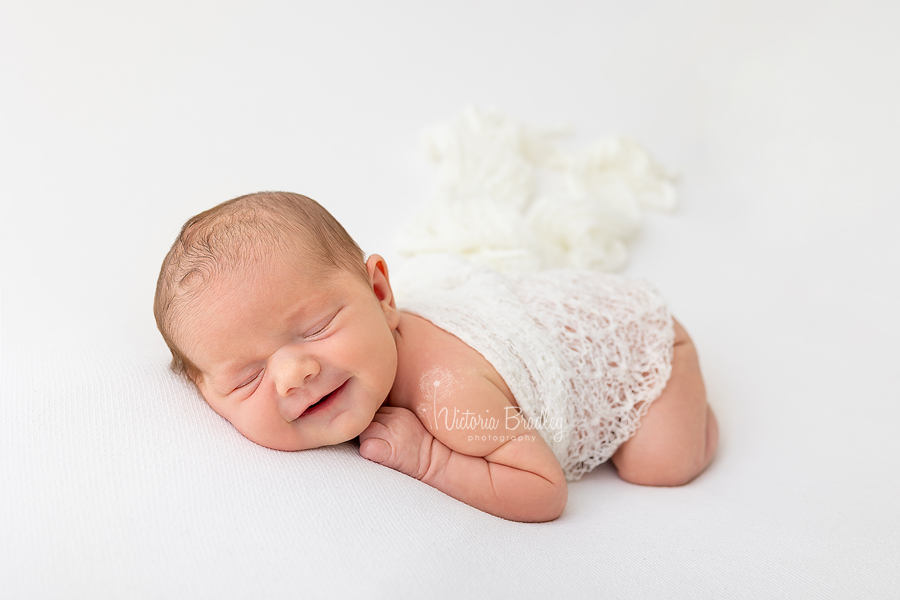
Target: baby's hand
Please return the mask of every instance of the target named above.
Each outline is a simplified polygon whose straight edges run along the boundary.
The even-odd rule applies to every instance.
[[[396,470],[417,479],[422,479],[427,472],[430,464],[433,437],[424,427],[418,418],[410,411],[404,408],[385,406],[379,409],[372,422],[360,435],[360,454],[365,458]]]

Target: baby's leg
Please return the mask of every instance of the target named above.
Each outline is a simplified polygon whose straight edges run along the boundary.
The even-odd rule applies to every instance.
[[[718,440],[718,426],[714,415],[707,403],[705,390],[694,345],[687,333],[676,320],[674,352],[671,376],[661,396],[652,403],[635,435],[619,447],[612,460],[621,478],[632,483],[657,486],[676,486],[688,483],[703,471],[712,459]]]

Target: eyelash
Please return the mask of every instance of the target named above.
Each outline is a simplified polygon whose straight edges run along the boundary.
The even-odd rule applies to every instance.
[[[327,329],[331,324],[334,318],[333,315],[323,326],[313,333],[304,336],[305,339],[316,337]]]
[[[329,325],[326,325],[321,328],[315,332],[304,336],[306,338],[311,338],[316,336],[322,333],[328,326]]]
[[[253,377],[249,379],[235,388],[235,390],[241,389],[249,385],[255,381],[260,375],[263,372],[261,371],[257,373],[253,376]]]

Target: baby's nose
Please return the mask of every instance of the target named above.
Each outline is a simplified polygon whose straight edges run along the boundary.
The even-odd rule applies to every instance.
[[[285,348],[274,357],[275,361],[273,377],[277,392],[282,398],[290,396],[297,390],[314,380],[321,370],[321,366],[318,360],[298,348],[293,349]]]

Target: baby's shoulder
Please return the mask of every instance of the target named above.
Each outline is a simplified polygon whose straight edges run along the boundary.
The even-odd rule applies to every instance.
[[[423,318],[409,313],[401,313],[398,346],[398,368],[394,386],[389,403],[412,410],[425,424],[438,407],[451,404],[463,412],[471,402],[473,409],[484,410],[487,405],[498,404],[497,409],[502,410],[501,404],[516,406],[515,400],[507,385],[495,369],[482,355],[458,338]]]

